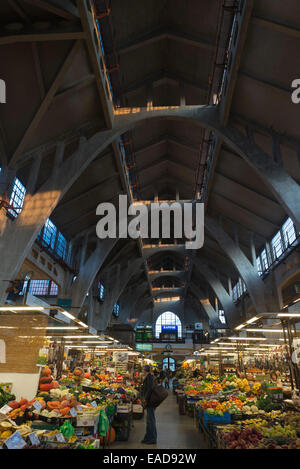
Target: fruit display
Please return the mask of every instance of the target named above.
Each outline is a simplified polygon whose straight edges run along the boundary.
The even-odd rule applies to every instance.
[[[280,388],[250,380],[238,378],[233,374],[218,378],[210,376],[199,380],[185,378],[184,389],[187,401],[191,395],[197,396],[196,409],[198,409],[198,415],[200,427],[208,436],[214,447],[228,449],[300,449],[300,441],[298,437],[300,428],[300,413],[296,411],[285,412],[280,399]],[[208,396],[204,393],[209,390]]]
[[[6,392],[0,385],[0,408],[4,406],[5,405],[7,405],[9,401],[15,400],[15,395],[9,392]]]

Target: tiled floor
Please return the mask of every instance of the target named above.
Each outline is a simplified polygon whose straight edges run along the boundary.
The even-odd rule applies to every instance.
[[[141,420],[133,420],[134,428],[131,429],[129,440],[128,442],[115,442],[110,449],[152,449],[156,448],[161,449],[205,449],[206,447],[202,435],[196,427],[193,418],[186,416],[179,415],[178,406],[176,402],[176,398],[170,389],[168,398],[161,404],[156,411],[156,418],[158,437],[157,445],[145,445],[140,443],[144,436],[145,432],[145,424],[146,416]]]

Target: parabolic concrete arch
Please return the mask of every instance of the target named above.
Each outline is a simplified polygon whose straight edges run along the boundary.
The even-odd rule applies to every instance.
[[[182,106],[147,110],[143,109],[121,109],[116,111],[113,128],[97,133],[88,140],[81,138],[79,148],[57,168],[35,194],[26,195],[22,212],[13,223],[2,214],[0,218],[1,235],[0,242],[0,255],[3,260],[0,270],[0,277],[9,280],[15,278],[19,269],[32,246],[40,230],[59,202],[78,178],[94,159],[109,145],[125,132],[132,129],[145,120],[157,118],[180,119],[187,119],[213,131],[253,167],[264,181],[300,231],[300,186],[287,172],[266,153],[239,130],[231,126],[221,127],[218,106]],[[5,287],[0,287],[0,301],[5,300]],[[17,235],[22,232],[22,236]]]

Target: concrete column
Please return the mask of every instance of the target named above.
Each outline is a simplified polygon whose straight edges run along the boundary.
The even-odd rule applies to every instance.
[[[231,278],[228,277],[228,289],[229,295],[232,299],[232,293],[233,295],[232,288],[232,282]]]
[[[106,258],[115,245],[119,239],[111,239],[107,238],[98,242],[96,249],[89,257],[82,266],[78,275],[75,281],[72,285],[69,292],[69,296],[72,300],[72,306],[77,308],[81,308],[88,292],[91,287],[96,276]],[[75,315],[78,309],[75,309],[74,311]]]
[[[219,279],[216,277],[208,266],[200,260],[195,257],[193,260],[195,267],[205,278],[213,290],[216,296],[219,300],[222,305],[228,325],[233,325],[238,319],[238,312],[232,298],[232,286],[231,289],[231,293],[228,294],[225,288]],[[230,282],[231,285],[231,279]]]
[[[254,233],[252,232],[250,232],[250,246],[252,262],[253,265],[257,271],[258,272],[257,262],[256,258],[257,260],[256,250],[254,240]]]
[[[202,290],[198,287],[195,284],[191,283],[191,289],[195,295],[196,295],[200,302],[207,315],[210,322],[211,323],[217,323],[219,320],[217,311],[214,309],[209,300]]]
[[[29,194],[33,195],[36,189],[37,182],[43,155],[39,154],[40,155],[36,155],[31,165],[28,182],[27,183],[26,188],[26,192],[31,193]]]
[[[129,317],[130,319],[130,314],[135,311],[136,304],[137,304],[141,297],[148,289],[148,284],[145,282],[135,287],[128,290],[128,295],[126,295],[124,299],[124,303],[125,303],[120,313],[119,320],[120,323],[126,323]]]
[[[8,204],[9,202],[13,187],[16,173],[14,169],[12,170],[7,167],[2,167],[0,174],[0,200],[5,200]],[[0,237],[4,232],[8,222],[8,217],[7,217],[5,208],[0,208]]]
[[[107,328],[113,309],[114,305],[118,300],[123,291],[128,283],[130,279],[141,267],[143,263],[143,259],[138,259],[130,263],[120,272],[118,271],[112,279],[110,286],[108,288],[108,292],[106,298],[104,302],[98,310],[99,313],[95,319],[94,317],[94,321],[97,325],[96,329],[103,331]]]
[[[248,291],[254,306],[257,312],[267,311],[264,296],[264,284],[253,265],[252,264],[241,250],[225,231],[220,226],[213,218],[206,216],[205,223],[205,227],[210,234],[218,243],[232,261],[246,285]]]

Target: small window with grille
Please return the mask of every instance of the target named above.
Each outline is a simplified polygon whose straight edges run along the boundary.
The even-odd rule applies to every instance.
[[[21,213],[24,202],[26,192],[26,188],[25,187],[18,178],[15,178],[14,184],[10,199],[10,204],[13,208],[8,210],[9,213],[15,218]]]

